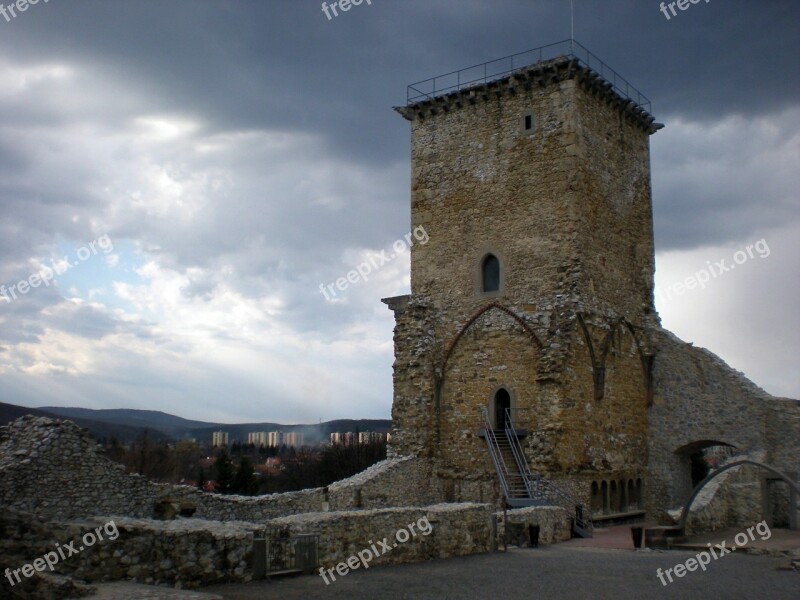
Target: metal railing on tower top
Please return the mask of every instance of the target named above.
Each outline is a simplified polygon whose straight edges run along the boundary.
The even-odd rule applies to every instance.
[[[651,113],[651,101],[615,71],[574,39],[569,39],[476,65],[441,75],[412,84],[407,87],[407,105],[413,104],[500,79],[520,69],[546,61],[562,57],[575,59],[579,64],[593,71],[609,83],[617,94],[633,102],[644,111]]]

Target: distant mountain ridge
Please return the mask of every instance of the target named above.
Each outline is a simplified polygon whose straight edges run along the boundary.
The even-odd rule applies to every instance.
[[[39,407],[39,410],[73,419],[88,419],[110,423],[134,426],[144,428],[156,429],[172,436],[177,432],[181,432],[188,429],[215,427],[219,425],[211,422],[194,421],[159,411],[132,409],[93,409],[73,407]]]
[[[41,416],[59,419],[68,418],[81,427],[88,429],[97,440],[109,440],[113,437],[123,443],[132,441],[141,436],[145,428],[119,423],[106,422],[99,419],[93,419],[82,416],[68,417],[42,409],[29,408],[0,402],[0,425],[4,425],[22,416],[27,415]],[[170,435],[154,430],[152,438],[157,441],[170,441],[174,438]]]
[[[130,442],[141,436],[145,429],[150,430],[154,438],[165,440],[195,439],[200,442],[210,442],[212,433],[221,430],[229,433],[231,443],[235,441],[246,442],[248,433],[262,431],[303,432],[306,443],[316,443],[327,440],[332,432],[365,431],[388,432],[391,428],[391,419],[342,419],[315,424],[282,424],[271,422],[228,424],[191,420],[159,411],[131,409],[93,409],[73,407],[41,407],[34,409],[0,402],[0,424],[5,424],[25,414],[32,414],[57,418],[66,418],[87,429],[98,439],[115,437],[122,443]]]

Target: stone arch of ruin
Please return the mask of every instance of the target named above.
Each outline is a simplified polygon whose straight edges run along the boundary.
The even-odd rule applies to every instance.
[[[797,498],[800,494],[800,486],[787,475],[779,470],[769,465],[756,461],[748,459],[741,459],[725,465],[711,473],[702,481],[696,487],[683,508],[678,526],[679,529],[685,530],[686,525],[692,505],[696,498],[705,486],[711,481],[724,472],[735,467],[746,465],[752,465],[768,471],[785,481],[794,491],[794,504],[790,504],[790,521],[793,529],[797,528],[796,506]]]
[[[674,453],[680,456],[688,456],[697,451],[705,449],[714,446],[727,446],[739,450],[741,449],[741,445],[732,441],[724,441],[721,439],[713,439],[709,438],[695,441],[685,444],[675,449]]]

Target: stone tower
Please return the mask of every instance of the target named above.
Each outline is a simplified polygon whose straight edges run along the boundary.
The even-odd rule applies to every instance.
[[[534,471],[560,481],[587,506],[613,502],[624,507],[638,504],[647,457],[647,419],[651,360],[644,328],[657,320],[653,303],[654,256],[648,137],[660,127],[645,109],[647,100],[603,64],[603,78],[574,51],[575,43],[562,54],[490,79],[440,93],[423,94],[397,110],[412,126],[411,224],[424,227],[431,240],[411,249],[411,295],[384,300],[396,314],[393,452],[428,458],[446,500],[490,500],[501,495],[485,438],[487,428],[501,429],[507,416],[513,413],[527,460]]]

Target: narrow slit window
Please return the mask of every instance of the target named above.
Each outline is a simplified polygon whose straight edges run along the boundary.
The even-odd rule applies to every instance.
[[[525,115],[524,120],[524,129],[527,131],[532,129],[533,122],[532,115],[528,114],[530,115]]]
[[[482,292],[491,292],[498,291],[500,287],[500,263],[496,256],[489,254],[484,259],[482,265]]]

